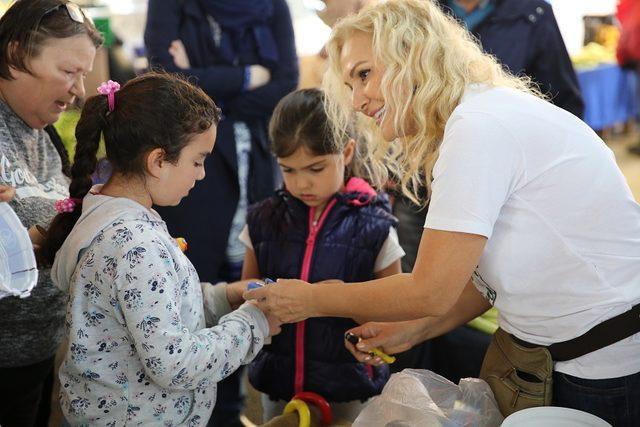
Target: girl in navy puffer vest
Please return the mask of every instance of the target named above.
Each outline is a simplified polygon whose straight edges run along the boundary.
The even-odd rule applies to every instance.
[[[331,127],[324,110],[324,94],[315,88],[290,93],[276,107],[270,125],[272,148],[282,171],[286,189],[250,208],[247,218],[247,226],[239,238],[248,246],[243,269],[243,279],[266,277],[273,278],[298,278],[311,282],[336,279],[346,282],[358,282],[400,273],[400,259],[404,254],[398,243],[395,227],[397,222],[390,212],[390,205],[386,195],[376,193],[366,181],[352,176],[354,168],[355,141],[351,137],[343,143],[335,143]],[[281,334],[273,338],[250,366],[249,379],[253,386],[263,393],[264,422],[283,411],[284,406],[297,392],[308,391],[318,393],[331,403],[335,414],[339,417],[353,421],[367,399],[379,393],[389,377],[388,367],[371,367],[358,363],[344,347],[344,332],[356,325],[355,320],[342,318],[314,318],[296,324],[284,325]]]

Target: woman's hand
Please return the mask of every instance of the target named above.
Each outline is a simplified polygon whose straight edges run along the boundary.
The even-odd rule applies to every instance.
[[[11,200],[12,200],[15,195],[15,188],[12,187],[7,185],[0,185],[0,202],[7,202]]]
[[[370,322],[347,331],[361,338],[360,342],[356,346],[345,340],[345,346],[354,356],[360,362],[378,366],[383,364],[382,360],[369,354],[370,350],[377,347],[387,354],[393,354],[402,352],[409,349],[421,341],[424,334],[424,329],[427,328],[431,318],[424,318],[411,321],[397,322]]]
[[[256,301],[251,300],[246,303],[255,306],[262,310],[268,322],[269,328],[269,337],[279,334],[281,332],[281,328],[282,322],[275,316],[265,311]]]
[[[266,313],[265,313],[269,326],[269,337],[279,334],[281,331],[281,326],[282,324],[276,316]]]
[[[255,300],[258,305],[264,312],[277,317],[283,323],[291,323],[301,321],[314,316],[313,306],[312,289],[313,285],[300,280],[288,279],[278,279],[277,283],[266,285],[260,288],[244,292],[244,298],[247,300]]]
[[[187,53],[186,49],[181,41],[182,40],[174,40],[169,47],[168,51],[172,56],[175,64],[178,68],[183,69],[190,69],[190,62]]]

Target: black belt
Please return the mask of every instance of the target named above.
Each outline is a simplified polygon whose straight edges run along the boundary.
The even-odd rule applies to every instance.
[[[610,345],[636,334],[640,331],[640,304],[634,306],[626,312],[605,321],[595,326],[584,334],[573,339],[545,346],[530,343],[522,340],[512,335],[512,337],[517,344],[530,348],[537,347],[544,347],[550,352],[551,356],[554,361],[565,361],[572,360]]]

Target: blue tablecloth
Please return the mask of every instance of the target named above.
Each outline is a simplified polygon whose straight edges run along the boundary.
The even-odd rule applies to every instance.
[[[631,119],[638,113],[638,78],[635,72],[628,70],[624,70],[613,64],[607,64],[584,70],[577,70],[577,75],[585,104],[584,121],[593,129],[600,130]]]

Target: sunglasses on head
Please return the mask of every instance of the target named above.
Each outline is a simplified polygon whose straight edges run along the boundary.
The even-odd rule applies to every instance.
[[[43,19],[47,16],[55,12],[59,9],[64,7],[66,10],[69,17],[75,22],[82,24],[86,21],[90,22],[93,26],[93,22],[91,18],[87,16],[77,4],[70,2],[62,3],[50,8],[43,13],[36,26],[36,30],[39,27]]]

